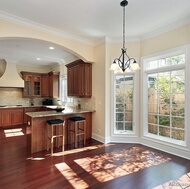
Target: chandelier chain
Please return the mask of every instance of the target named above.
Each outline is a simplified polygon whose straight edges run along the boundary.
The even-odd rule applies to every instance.
[[[123,48],[125,48],[125,5],[123,8]]]

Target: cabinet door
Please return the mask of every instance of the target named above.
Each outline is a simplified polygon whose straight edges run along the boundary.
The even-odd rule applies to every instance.
[[[79,94],[78,95],[79,91],[79,76],[78,78],[79,74],[79,66],[78,65],[74,67],[73,68],[73,96],[78,96]]]
[[[11,119],[12,125],[18,125],[23,124],[23,108],[15,108],[17,109],[11,110],[12,116],[11,114]]]
[[[49,91],[49,75],[42,75],[41,78],[41,96],[44,97],[49,97],[50,96]]]
[[[32,80],[33,76],[31,75],[24,75],[23,77],[24,83],[24,87],[23,96],[26,97],[31,97],[32,95]]]
[[[73,82],[74,84],[73,77],[73,68],[68,68],[67,73],[67,92],[68,96],[73,96],[73,87],[74,89]]]
[[[84,72],[84,76],[85,80],[84,78],[85,87],[84,85],[85,91],[85,92],[84,96],[87,97],[91,97],[92,95],[92,65],[90,64],[85,64]]]
[[[59,72],[50,72],[49,75],[49,81],[50,79],[49,84],[49,85],[50,91],[49,89],[50,97],[54,98],[58,98],[59,96]]]
[[[33,96],[36,96],[34,97],[39,96],[40,98],[41,94],[41,76],[35,76],[34,74],[33,79]]]
[[[7,109],[5,111],[5,109],[1,111],[1,126],[11,126],[11,111]]]
[[[79,67],[78,70],[78,96],[80,97],[84,97],[85,93],[85,76],[84,78],[85,74],[85,71],[84,73],[85,69],[84,70],[85,66],[86,65],[82,64],[77,67]]]

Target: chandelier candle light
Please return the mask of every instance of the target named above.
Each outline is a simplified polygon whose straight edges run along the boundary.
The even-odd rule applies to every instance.
[[[135,70],[139,70],[140,68],[138,64],[134,58],[130,58],[127,54],[126,52],[125,41],[125,8],[128,4],[128,1],[126,0],[122,0],[120,4],[123,8],[123,47],[121,48],[122,52],[119,58],[117,58],[114,60],[112,66],[111,64],[110,70],[117,71],[121,71],[125,72],[128,68],[133,71]]]

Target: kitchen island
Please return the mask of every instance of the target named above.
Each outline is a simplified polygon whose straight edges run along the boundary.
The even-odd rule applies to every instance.
[[[31,128],[31,139],[29,144],[28,144],[31,149],[31,153],[40,152],[38,151],[46,150],[47,142],[47,138],[46,131],[47,123],[46,125],[47,120],[57,119],[61,119],[65,120],[65,144],[69,143],[68,142],[67,140],[68,136],[68,126],[69,128],[68,122],[68,118],[74,116],[81,116],[86,118],[86,126],[87,124],[86,133],[86,139],[91,138],[92,134],[92,113],[96,111],[92,110],[88,110],[72,108],[67,108],[61,112],[57,112],[54,110],[50,111],[30,112],[26,113],[28,126],[32,127]]]

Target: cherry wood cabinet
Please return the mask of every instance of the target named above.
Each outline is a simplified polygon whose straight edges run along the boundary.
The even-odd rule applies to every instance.
[[[45,73],[39,73],[25,72],[21,72],[24,82],[23,97],[31,98],[38,97],[45,97],[58,98],[59,96],[59,86],[60,78],[59,80],[60,74],[60,72],[52,71],[53,72]]]
[[[49,95],[49,89],[50,91],[49,87],[50,89],[49,84],[49,74],[42,74],[41,77],[41,97],[49,97],[50,93]]]
[[[23,124],[23,108],[4,108],[0,110],[0,126],[8,126],[19,125]]]
[[[59,96],[59,92],[60,78],[60,72],[59,72],[51,71],[53,72],[49,72],[49,97],[56,98],[60,97]]]
[[[25,72],[21,72],[21,73],[23,77],[24,82],[23,97],[41,97],[41,75],[37,73]]]
[[[74,96],[86,98],[90,98],[92,95],[92,64],[90,63],[86,63],[81,60],[78,60],[66,65],[67,69],[67,73],[68,89],[68,96]]]

